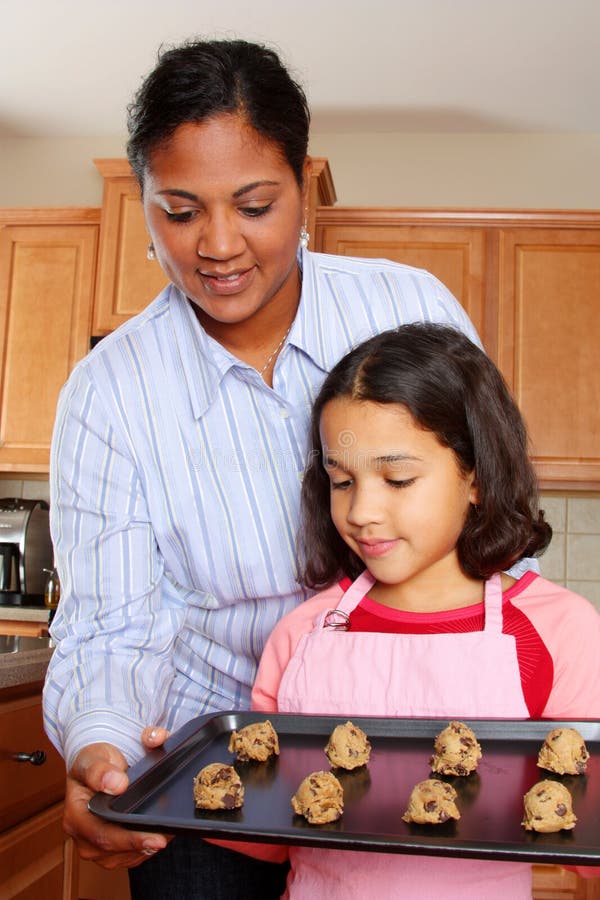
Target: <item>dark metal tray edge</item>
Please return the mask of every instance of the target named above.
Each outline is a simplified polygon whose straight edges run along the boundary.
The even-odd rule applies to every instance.
[[[344,716],[314,716],[229,710],[204,715],[191,720],[168,739],[163,748],[153,751],[129,769],[130,785],[125,794],[118,797],[100,793],[92,797],[88,805],[92,812],[111,822],[136,830],[167,831],[172,834],[189,833],[191,827],[187,818],[169,820],[169,828],[155,826],[155,818],[131,813],[155,787],[156,775],[169,760],[171,779],[198,749],[197,733],[213,725],[230,730],[269,717],[277,731],[293,724],[292,732],[328,735]],[[551,835],[530,834],[531,847],[490,845],[456,839],[451,835],[432,833],[432,826],[415,826],[415,835],[391,836],[389,841],[373,840],[373,836],[357,834],[337,836],[335,832],[321,831],[314,827],[301,838],[303,845],[333,849],[441,855],[445,852],[457,857],[503,860],[507,859],[530,862],[576,865],[599,865],[600,852],[580,847],[576,853],[562,850],[553,843],[543,844]],[[585,741],[600,740],[600,720],[499,719],[460,718],[473,728],[479,739],[507,741],[522,738],[542,740],[550,729],[561,726],[578,728]],[[352,720],[373,737],[433,737],[449,722],[451,718],[384,718],[352,716]],[[227,820],[224,812],[222,824],[213,819],[196,826],[199,838],[206,837],[232,841],[282,844],[299,842],[295,831],[254,831],[246,826],[237,830],[235,822]]]

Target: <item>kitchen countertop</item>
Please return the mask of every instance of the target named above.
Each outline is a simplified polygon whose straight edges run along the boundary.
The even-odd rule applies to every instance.
[[[0,604],[0,620],[40,622],[48,623],[49,610],[44,607],[39,607],[12,605],[4,605]]]
[[[55,648],[51,638],[39,637],[29,637],[0,635],[0,689],[8,688],[43,681],[49,661]]]

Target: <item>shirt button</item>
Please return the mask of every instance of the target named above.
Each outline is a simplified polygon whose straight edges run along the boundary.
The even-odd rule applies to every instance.
[[[279,412],[281,419],[285,419],[289,417],[289,411],[288,409],[284,407],[280,407]]]

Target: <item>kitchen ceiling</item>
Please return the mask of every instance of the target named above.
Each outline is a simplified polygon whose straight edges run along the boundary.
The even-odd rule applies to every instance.
[[[143,74],[153,66],[160,43],[173,44],[192,36],[243,37],[274,45],[305,87],[313,110],[313,131],[384,132],[600,132],[600,0],[319,0],[223,0],[219,3],[185,0],[0,0],[0,137],[66,137],[122,134],[126,107]]]

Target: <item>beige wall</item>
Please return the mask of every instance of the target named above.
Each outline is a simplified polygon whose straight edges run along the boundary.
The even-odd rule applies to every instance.
[[[313,133],[310,152],[329,159],[340,205],[493,207],[526,208],[575,208],[600,209],[600,134],[391,134]],[[67,139],[31,139],[3,138],[0,143],[0,206],[102,205],[102,181],[92,162],[94,157],[125,156],[125,135],[110,137]]]
[[[340,205],[544,208],[575,208],[600,209],[600,134],[563,135],[527,134],[425,134],[326,135],[314,135],[311,146],[312,154],[329,158]]]

